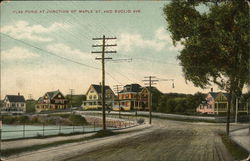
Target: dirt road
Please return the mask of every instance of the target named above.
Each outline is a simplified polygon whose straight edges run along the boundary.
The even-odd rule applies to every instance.
[[[47,148],[31,152],[27,152],[17,155],[11,156],[4,159],[15,161],[51,161],[53,160],[58,161],[60,160],[69,161],[140,161],[150,160],[153,161],[162,161],[160,160],[169,161],[232,161],[232,158],[225,148],[218,134],[218,132],[225,130],[225,124],[199,123],[195,123],[176,121],[157,119],[153,119],[153,125],[151,126],[145,125],[136,127],[136,130],[132,128],[130,133],[123,134],[102,138],[74,143],[67,144],[56,147]],[[235,125],[230,129],[237,128],[245,125]]]
[[[217,133],[225,129],[225,125],[220,124],[200,123],[189,123],[174,121],[154,119],[154,124],[152,132],[141,135],[137,135],[128,139],[119,142],[112,145],[101,147],[93,151],[85,153],[73,158],[71,158],[66,160],[76,161],[80,160],[89,161],[132,161],[143,160],[162,161],[160,160],[169,161],[229,161],[233,160],[231,156],[227,151],[222,143],[220,138]]]

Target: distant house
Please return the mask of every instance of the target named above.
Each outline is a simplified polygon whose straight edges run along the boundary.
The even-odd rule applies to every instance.
[[[18,93],[18,95],[6,95],[3,101],[3,106],[1,110],[2,112],[13,113],[25,113],[26,111],[26,105],[24,96],[23,96]]]
[[[225,113],[227,112],[228,106],[228,93],[218,92],[209,92],[206,97],[204,101],[197,107],[196,111],[200,113],[214,114]]]
[[[102,98],[101,100],[102,92],[102,87],[103,86],[99,85],[92,84],[87,91],[86,96],[86,101],[83,101],[82,106],[82,107],[84,110],[93,109],[101,109],[102,107]],[[115,97],[116,97],[114,93],[110,87],[109,86],[105,86],[105,99],[106,107],[108,108],[112,108],[114,101]]]
[[[202,113],[213,114],[226,113],[228,108],[228,98],[229,94],[228,93],[218,92],[209,92],[206,97],[204,101],[196,108],[196,112]],[[238,104],[238,112],[245,113],[249,113],[249,110],[248,103],[246,104],[242,104],[240,101]],[[233,112],[236,110],[232,108],[231,109],[230,111]],[[235,105],[234,107],[236,107]]]
[[[143,88],[140,93],[140,99],[139,110],[149,110],[149,87],[143,87]],[[162,95],[164,94],[155,87],[151,87],[152,103],[152,107],[154,104],[155,102],[156,104],[156,99],[153,98],[155,98],[159,99],[157,98],[161,95]]]
[[[36,107],[36,112],[44,111],[49,110],[65,109],[67,104],[67,100],[62,93],[58,90],[56,91],[46,92],[43,96],[39,98],[37,103],[35,107]]]
[[[139,102],[140,93],[142,89],[141,85],[137,84],[129,84],[125,86],[124,86],[123,90],[119,92],[119,102],[117,101],[116,101],[114,105],[113,110],[119,110],[119,103],[120,102],[120,106],[121,110],[126,110],[126,111],[130,110],[139,109],[140,105],[139,106],[140,100]]]

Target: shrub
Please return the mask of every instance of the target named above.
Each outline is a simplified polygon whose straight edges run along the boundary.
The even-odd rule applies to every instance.
[[[28,122],[29,121],[29,117],[27,116],[20,116],[19,118],[18,116],[19,123],[23,124]]]
[[[87,124],[87,122],[85,118],[80,115],[73,115],[73,114],[69,116],[69,120],[71,121],[73,125],[83,125]]]
[[[146,121],[142,118],[139,118],[137,121],[138,124],[142,124]]]
[[[4,116],[3,119],[3,123],[6,124],[14,124],[16,121],[16,117],[10,116]]]

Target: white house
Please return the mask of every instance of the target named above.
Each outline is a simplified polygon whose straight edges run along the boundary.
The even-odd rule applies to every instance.
[[[3,101],[3,106],[1,110],[2,112],[11,113],[25,113],[26,111],[26,105],[24,96],[23,96],[18,93],[18,95],[6,95]]]
[[[84,110],[91,109],[98,109],[102,108],[101,91],[102,87],[103,86],[99,85],[92,84],[89,88],[86,94],[86,101],[83,101],[82,107]],[[105,86],[105,94],[106,106],[109,107],[113,107],[114,99],[115,99],[115,95],[111,88],[109,86]]]

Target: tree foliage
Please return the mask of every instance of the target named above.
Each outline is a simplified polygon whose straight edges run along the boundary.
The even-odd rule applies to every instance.
[[[166,5],[163,9],[170,33],[174,44],[181,43],[184,47],[180,52],[179,58],[186,80],[191,81],[196,86],[203,88],[205,88],[212,83],[217,84],[220,88],[229,92],[229,106],[227,112],[227,126],[226,130],[228,136],[229,134],[230,110],[235,96],[239,97],[242,93],[242,90],[245,84],[249,83],[249,66],[250,62],[249,53],[249,44],[250,40],[249,27],[249,8],[248,1],[244,0],[234,0],[230,1],[222,0],[214,0],[210,1],[206,0],[172,0],[172,2]],[[202,6],[209,10],[206,11],[198,8]]]
[[[204,88],[212,83],[216,83],[221,88],[236,94],[241,94],[243,87],[249,80],[249,11],[249,7],[246,1],[242,0],[234,1],[210,1],[200,0],[196,1],[186,0],[174,0],[169,4],[165,5],[164,12],[168,25],[168,30],[170,31],[172,39],[174,43],[180,43],[185,47],[180,52],[179,59],[186,79],[192,82],[196,86]],[[209,10],[206,12],[199,8],[201,5]]]

